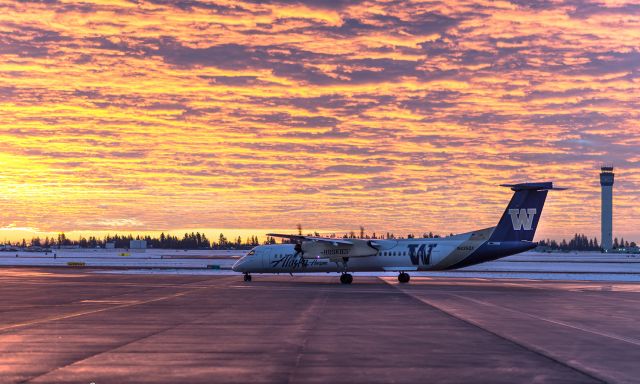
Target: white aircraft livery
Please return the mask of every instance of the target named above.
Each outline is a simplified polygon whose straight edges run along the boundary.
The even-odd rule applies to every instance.
[[[515,191],[497,226],[442,238],[376,239],[331,238],[310,236],[278,234],[267,235],[289,239],[292,244],[265,245],[256,247],[234,264],[233,270],[244,273],[244,281],[251,281],[251,273],[291,273],[318,272],[336,272],[341,274],[340,281],[344,284],[352,284],[353,278],[350,272],[359,272],[391,271],[398,272],[398,282],[405,283],[410,281],[409,271],[438,271],[455,269],[485,262],[526,251],[535,248],[537,244],[532,241],[536,230],[547,194],[549,190],[556,189],[551,182],[501,185]]]

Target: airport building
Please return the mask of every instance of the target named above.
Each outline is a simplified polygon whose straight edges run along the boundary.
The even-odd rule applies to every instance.
[[[147,248],[147,242],[144,240],[131,240],[130,243],[129,249],[136,249],[138,250]]]
[[[614,182],[614,174],[612,166],[602,166],[600,175],[601,193],[601,248],[606,251],[611,251],[613,247],[612,234],[612,189]]]

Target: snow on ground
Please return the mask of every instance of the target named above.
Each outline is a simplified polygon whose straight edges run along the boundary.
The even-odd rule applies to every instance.
[[[553,254],[528,252],[522,254],[509,257],[468,267],[460,270],[467,272],[521,272],[534,273],[538,272],[555,273],[569,272],[576,273],[607,273],[630,274],[640,274],[640,255],[616,254],[604,254],[597,252],[567,253],[559,253]]]
[[[40,252],[0,252],[0,266],[67,266],[67,263],[83,262],[87,267],[115,267],[138,268],[207,268],[207,266],[216,265],[222,268],[230,268],[237,259],[245,254],[245,250],[199,250],[195,251],[150,249],[141,251],[118,249],[114,250],[96,249],[76,249],[64,250],[54,250],[48,253]]]
[[[53,253],[9,252],[0,252],[0,266],[67,266],[67,262],[83,262],[87,267],[112,268],[120,268],[116,270],[103,270],[98,273],[126,273],[226,275],[236,274],[229,269],[237,259],[247,252],[243,250],[204,250],[194,251],[150,249],[144,251],[72,249],[74,250],[57,250]],[[448,277],[550,279],[557,280],[636,281],[640,281],[640,255],[612,254],[604,254],[595,252],[545,253],[529,252],[453,271],[437,272],[412,272],[413,276]],[[393,272],[360,273],[354,275],[367,276],[396,276]]]

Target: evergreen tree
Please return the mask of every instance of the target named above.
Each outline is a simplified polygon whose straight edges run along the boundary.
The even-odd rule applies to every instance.
[[[39,237],[34,237],[36,238],[32,238],[30,244],[33,247],[41,247],[41,241]]]
[[[211,248],[211,244],[209,239],[208,239],[204,233],[203,232],[201,242],[202,240],[202,246],[205,248]]]

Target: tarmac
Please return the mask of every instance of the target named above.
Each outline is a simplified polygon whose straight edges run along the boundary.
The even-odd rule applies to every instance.
[[[640,383],[640,283],[630,283],[509,279],[412,277],[411,283],[400,285],[394,277],[355,276],[353,285],[339,285],[337,275],[316,276],[254,275],[253,282],[243,283],[241,275],[210,275],[99,274],[88,268],[0,268],[0,382],[5,383],[285,383],[404,383],[427,382],[454,383]]]

